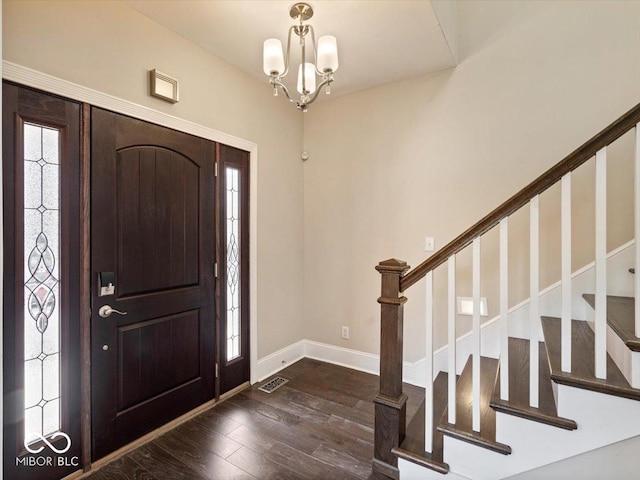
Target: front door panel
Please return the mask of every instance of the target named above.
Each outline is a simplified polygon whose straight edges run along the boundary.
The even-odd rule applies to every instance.
[[[95,108],[92,112],[92,318],[92,409],[93,457],[97,459],[214,397],[215,315],[213,270],[215,250],[214,238],[215,186],[214,167],[215,143]],[[120,312],[103,317],[99,311],[106,305]],[[104,278],[114,281],[110,289]]]

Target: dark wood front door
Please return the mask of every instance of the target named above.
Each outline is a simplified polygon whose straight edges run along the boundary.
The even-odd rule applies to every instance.
[[[92,424],[93,458],[97,459],[201,404],[215,397],[215,295],[214,274],[215,252],[215,143],[99,109],[92,108],[91,170],[92,353]]]

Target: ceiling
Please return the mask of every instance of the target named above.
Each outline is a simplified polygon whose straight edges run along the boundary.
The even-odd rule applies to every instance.
[[[375,86],[455,66],[455,60],[433,8],[438,9],[437,1],[421,0],[366,1],[362,0],[311,0],[315,15],[309,22],[314,28],[317,37],[328,33],[337,37],[340,64],[332,88],[332,95],[344,95]],[[247,0],[125,0],[131,7],[245,72],[266,83],[267,79],[262,70],[262,44],[265,39],[273,37],[281,39],[285,47],[288,28],[295,23],[289,16],[289,10],[295,1]],[[292,62],[299,63],[297,43],[292,39]],[[295,80],[292,73],[285,83],[293,85]]]

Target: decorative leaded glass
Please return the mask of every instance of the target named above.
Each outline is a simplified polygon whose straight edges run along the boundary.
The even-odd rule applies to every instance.
[[[240,238],[240,171],[236,168],[226,167],[226,246],[227,280],[226,291],[227,309],[226,313],[227,351],[227,362],[241,356],[240,343],[240,313],[241,309],[240,294],[240,250],[239,246]]]
[[[33,124],[25,123],[23,132],[24,144],[24,315],[25,441],[32,441],[59,431],[60,427],[60,283],[59,260],[60,256],[59,149],[59,130]]]

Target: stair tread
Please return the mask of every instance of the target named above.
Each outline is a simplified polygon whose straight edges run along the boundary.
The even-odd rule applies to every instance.
[[[498,360],[481,356],[480,367],[480,413],[481,417],[480,424],[480,432],[474,431],[472,427],[472,355],[468,360],[457,383],[456,392],[456,424],[448,424],[448,407],[444,410],[438,429],[444,434],[491,450],[503,454],[510,454],[512,450],[509,446],[496,441],[496,412],[489,405],[493,390],[498,366]]]
[[[490,405],[497,411],[558,427],[572,430],[577,428],[575,421],[558,416],[547,357],[546,348],[543,342],[539,342],[539,408],[529,406],[530,374],[529,340],[514,338],[509,338],[509,400],[501,400],[500,379],[500,370],[499,368]]]
[[[407,423],[405,440],[402,443],[399,448],[393,449],[393,453],[400,457],[439,472],[446,473],[449,471],[449,467],[443,460],[443,434],[437,430],[437,424],[447,404],[448,390],[447,392],[448,374],[445,372],[440,372],[435,379],[433,386],[433,435],[432,452],[425,452],[425,402],[423,401],[413,418]]]
[[[632,388],[611,357],[607,353],[607,379],[599,379],[595,377],[595,356],[594,351],[595,337],[593,331],[585,321],[572,320],[572,346],[571,373],[563,372],[561,368],[561,350],[560,319],[553,317],[542,317],[542,324],[551,373],[551,378],[558,383],[631,399],[640,400],[640,389]]]
[[[607,296],[607,323],[622,340],[630,350],[640,352],[640,338],[635,336],[635,327],[634,323],[635,317],[635,301],[633,297]],[[595,294],[583,294],[583,297],[592,308],[595,308]]]

